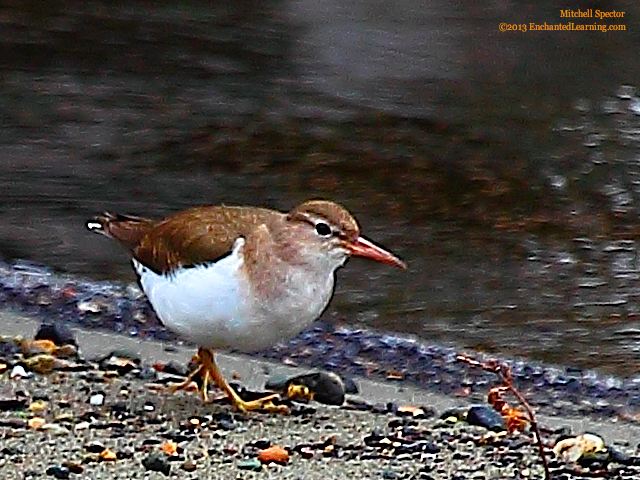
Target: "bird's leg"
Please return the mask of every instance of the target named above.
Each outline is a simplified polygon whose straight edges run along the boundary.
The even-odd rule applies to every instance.
[[[254,410],[258,410],[270,412],[285,413],[290,410],[284,405],[277,405],[272,402],[280,398],[280,394],[273,394],[251,401],[244,401],[227,382],[215,361],[214,355],[213,351],[200,348],[199,355],[201,364],[200,367],[204,372],[203,385],[208,382],[209,378],[215,382],[228,396],[233,406],[242,412],[246,412]]]
[[[184,381],[170,384],[168,388],[173,393],[179,390],[184,390],[189,388],[197,375],[202,375],[202,383],[200,389],[201,396],[205,402],[209,400],[208,391],[208,387],[210,376],[208,370],[204,368],[201,360],[203,353],[207,351],[201,348],[198,353],[194,358],[198,365],[187,377]]]

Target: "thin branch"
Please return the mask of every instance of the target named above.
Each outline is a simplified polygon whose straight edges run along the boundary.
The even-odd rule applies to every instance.
[[[539,453],[544,467],[546,480],[551,480],[551,475],[542,443],[541,435],[535,415],[532,409],[524,397],[513,384],[510,366],[494,360],[486,362],[481,362],[465,355],[457,355],[457,360],[493,373],[498,376],[504,387],[510,391],[515,396],[526,411],[535,434]]]

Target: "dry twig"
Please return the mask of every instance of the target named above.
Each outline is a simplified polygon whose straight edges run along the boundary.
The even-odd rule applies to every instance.
[[[478,361],[466,355],[458,355],[457,360],[493,373],[501,380],[502,386],[491,390],[489,399],[493,406],[504,415],[507,414],[507,425],[510,419],[509,414],[513,416],[513,426],[522,418],[511,409],[504,400],[503,391],[509,391],[515,396],[526,411],[528,416],[528,420],[536,436],[536,441],[541,459],[544,467],[546,480],[551,480],[551,475],[549,469],[548,462],[545,455],[540,432],[534,412],[524,397],[513,384],[510,366],[494,360],[483,362]]]

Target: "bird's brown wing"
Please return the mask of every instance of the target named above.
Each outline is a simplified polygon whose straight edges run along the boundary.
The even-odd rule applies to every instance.
[[[271,210],[246,207],[211,206],[191,209],[181,212],[156,223],[146,230],[132,250],[135,258],[148,267],[159,273],[166,273],[182,267],[189,267],[215,261],[229,254],[237,237],[247,237],[261,224],[277,221],[278,217],[285,217],[282,213]]]

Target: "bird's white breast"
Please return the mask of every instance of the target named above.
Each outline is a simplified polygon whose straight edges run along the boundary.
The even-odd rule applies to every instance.
[[[333,290],[333,272],[315,289],[308,283],[302,282],[303,290],[285,289],[287,294],[271,302],[256,298],[249,285],[245,269],[243,253],[244,239],[237,239],[231,254],[214,263],[176,270],[169,274],[157,274],[134,259],[133,265],[140,278],[141,286],[161,321],[169,328],[184,337],[205,348],[250,351],[265,348],[296,335],[320,315],[330,300]]]

